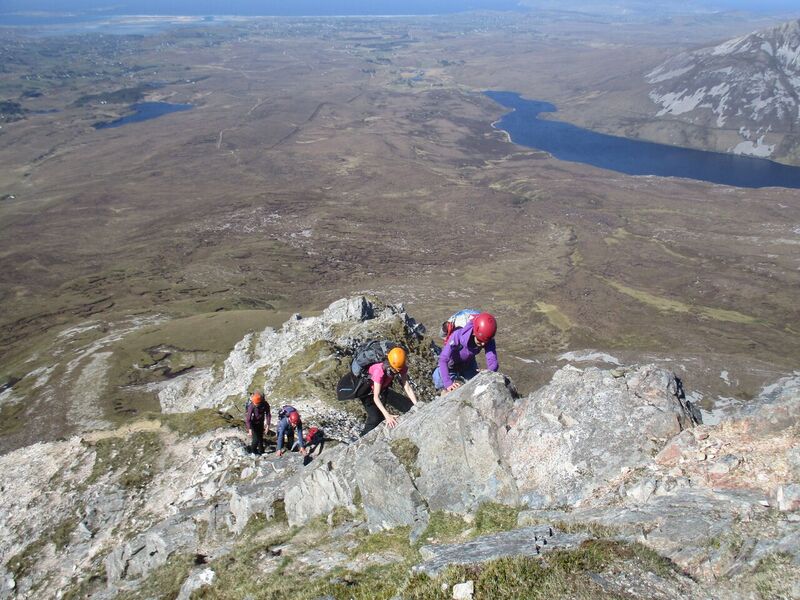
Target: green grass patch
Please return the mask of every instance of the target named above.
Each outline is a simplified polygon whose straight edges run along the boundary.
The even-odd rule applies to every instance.
[[[618,536],[618,531],[612,527],[607,526],[597,523],[589,522],[571,523],[560,521],[552,523],[553,527],[566,533],[588,533],[598,538]]]
[[[79,521],[78,517],[74,516],[65,519],[58,524],[53,530],[51,540],[55,545],[57,551],[62,550],[68,546],[71,538],[72,533],[78,525]]]
[[[92,597],[95,593],[106,587],[107,579],[105,565],[101,562],[96,569],[92,570],[88,575],[82,572],[83,577],[74,578],[66,588],[62,592],[61,600],[81,600]]]
[[[350,554],[354,557],[360,555],[387,552],[392,552],[404,557],[408,560],[414,560],[418,558],[418,554],[416,548],[412,547],[409,541],[410,531],[410,527],[405,526],[370,534],[364,535],[357,545]]]
[[[277,529],[262,518],[255,520],[251,519],[239,541],[230,552],[209,564],[217,576],[213,585],[197,591],[192,595],[193,599],[214,599],[227,600],[233,598],[287,598],[286,579],[284,575],[291,561],[288,557],[274,556],[275,548],[291,541],[296,531],[287,529],[283,526]],[[304,578],[298,574],[291,578],[291,597],[298,597],[294,590],[304,588],[307,583]],[[274,566],[272,571],[264,568],[269,561]]]
[[[288,516],[286,512],[285,501],[280,499],[274,501],[272,505],[273,511],[273,520],[279,522],[284,523],[288,523]]]
[[[27,402],[20,402],[13,404],[5,404],[0,407],[0,436],[5,436],[19,433],[27,426],[26,411]]]
[[[792,572],[796,573],[791,556],[783,553],[773,553],[760,560],[753,574],[753,584],[758,595],[765,600],[776,598],[790,598],[792,589],[791,580]]]
[[[320,340],[306,347],[301,351],[290,357],[281,367],[278,379],[274,382],[272,395],[281,400],[288,400],[299,397],[314,397],[336,402],[335,389],[341,376],[349,366],[349,360],[344,361],[338,348],[330,342],[324,340]],[[259,373],[254,380],[252,384],[253,389],[263,389],[266,383],[265,376]]]
[[[656,561],[635,544],[631,545],[616,542],[592,541],[583,544],[575,550],[552,552],[541,558],[527,557],[508,557],[473,566],[452,566],[435,579],[422,575],[409,577],[405,587],[400,593],[402,598],[419,600],[450,599],[453,585],[468,580],[475,581],[475,598],[573,599],[578,598],[590,600],[623,597],[610,594],[591,580],[589,574],[622,567],[626,561],[635,561],[648,568],[658,567],[664,559]]]
[[[418,540],[418,545],[434,543],[449,543],[458,540],[470,527],[461,516],[443,511],[435,511],[430,514],[428,525]]]
[[[563,332],[570,330],[573,326],[573,325],[569,318],[554,305],[541,302],[537,302],[537,308],[548,320],[556,328]]]
[[[243,425],[243,420],[227,413],[223,413],[215,409],[198,409],[188,413],[162,413],[154,416],[160,420],[162,424],[179,434],[190,436],[198,436],[210,431],[222,428],[238,427]]]
[[[94,483],[107,474],[116,474],[118,482],[123,488],[132,489],[144,487],[150,482],[157,472],[157,464],[163,450],[163,446],[159,433],[150,431],[143,431],[132,434],[126,438],[114,437],[105,438],[96,442],[95,447],[96,456],[92,471],[87,481],[88,484]]]
[[[491,502],[484,502],[479,507],[475,516],[475,525],[476,535],[482,535],[515,529],[517,526],[517,521],[520,509]]]
[[[392,452],[413,479],[420,477],[421,472],[416,463],[419,452],[419,447],[406,437],[390,441],[390,448]]]
[[[679,313],[689,313],[719,321],[743,324],[756,324],[760,323],[755,317],[734,311],[710,307],[690,305],[676,300],[665,298],[626,286],[620,283],[601,277],[601,280],[618,291],[640,302],[653,307],[661,311],[667,311]]]

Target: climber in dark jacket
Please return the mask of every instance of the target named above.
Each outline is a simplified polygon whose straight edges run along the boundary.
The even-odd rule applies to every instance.
[[[290,405],[285,405],[280,410],[278,416],[279,419],[277,427],[277,443],[276,452],[279,457],[283,455],[286,450],[293,450],[295,445],[299,445],[299,450],[302,455],[306,455],[305,441],[303,435],[302,422],[298,411]],[[284,435],[287,439],[286,449],[284,448]]]
[[[256,392],[251,396],[251,400],[248,404],[245,416],[245,424],[248,432],[251,436],[251,440],[250,451],[258,455],[263,454],[265,449],[264,438],[265,431],[268,431],[271,423],[271,416],[270,407],[261,392]]]

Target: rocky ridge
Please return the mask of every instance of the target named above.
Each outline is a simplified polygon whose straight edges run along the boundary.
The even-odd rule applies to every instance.
[[[672,117],[685,122],[710,128],[729,130],[737,135],[728,139],[729,146],[721,149],[738,154],[766,157],[790,155],[798,141],[795,136],[800,114],[800,21],[792,21],[770,29],[759,31],[710,47],[684,52],[666,61],[645,76],[651,87],[648,97],[660,107],[655,117]]]
[[[244,431],[228,426],[185,436],[158,421],[19,449],[0,457],[0,597],[41,597],[56,589],[56,597],[242,597],[270,589],[288,564],[308,582],[299,597],[364,597],[364,587],[383,598],[372,569],[399,573],[397,581],[383,576],[387,599],[412,585],[453,585],[452,564],[527,557],[556,569],[563,557],[602,549],[615,557],[613,564],[601,561],[573,577],[599,597],[795,597],[800,589],[800,444],[798,434],[800,375],[771,384],[745,410],[715,426],[700,425],[678,393],[674,375],[653,365],[608,369],[563,367],[545,387],[522,399],[502,374],[484,373],[457,391],[414,408],[391,430],[380,428],[351,443],[329,444],[307,464],[297,456],[248,455]],[[271,391],[275,393],[295,358],[321,342],[349,343],[379,326],[415,334],[417,326],[399,307],[382,307],[361,297],[337,302],[317,318],[293,318],[280,332],[265,333],[270,343],[236,345],[242,372],[255,373],[269,362]],[[318,398],[321,393],[295,398],[308,406],[307,424],[341,409]],[[220,382],[202,401],[220,407],[231,401]],[[670,567],[662,570],[639,548],[656,553]],[[250,569],[243,581],[236,567]],[[479,578],[476,594],[486,593]],[[272,353],[266,362],[259,348]]]

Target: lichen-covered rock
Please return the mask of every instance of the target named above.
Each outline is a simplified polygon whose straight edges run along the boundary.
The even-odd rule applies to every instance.
[[[451,562],[477,561],[566,547],[594,535],[644,543],[702,581],[717,581],[756,571],[777,560],[786,572],[800,565],[800,531],[797,520],[800,447],[796,434],[800,377],[786,378],[765,389],[745,410],[715,426],[692,426],[692,409],[678,397],[676,379],[653,365],[612,370],[562,368],[548,386],[520,399],[502,374],[484,372],[454,392],[421,404],[399,418],[396,428],[380,427],[351,443],[328,445],[307,464],[298,454],[253,456],[245,451],[246,433],[225,428],[194,436],[177,433],[153,419],[130,428],[20,449],[0,457],[0,598],[33,597],[44,584],[74,596],[78,584],[94,573],[91,596],[103,599],[137,588],[173,555],[179,563],[195,552],[198,562],[224,569],[215,559],[237,550],[235,545],[292,534],[292,541],[261,548],[266,573],[287,558],[318,574],[340,567],[357,570],[376,564],[405,560],[404,547],[357,554],[364,534],[408,525],[415,540],[435,511],[468,515],[486,501],[537,510],[522,512],[519,524],[535,531],[523,530],[452,545],[423,547],[424,571],[433,573]],[[412,336],[417,326],[399,307],[384,307],[356,297],[335,303],[317,318],[294,317],[280,329],[253,334],[237,344],[222,372],[166,384],[175,407],[185,408],[190,391],[203,403],[229,402],[259,376],[271,399],[298,389],[304,393],[292,399],[307,423],[336,429],[338,439],[351,440],[361,423],[339,403],[319,403],[312,392],[345,363],[336,353],[383,328]],[[326,515],[333,541],[317,544],[322,520],[299,533],[282,522],[281,499],[291,527]],[[596,583],[613,594],[633,588],[620,573],[597,573]],[[213,570],[197,567],[180,592],[186,596],[210,580]],[[653,578],[632,595],[669,597],[670,586]],[[344,547],[335,539],[344,526],[351,528]],[[135,442],[144,433],[152,443]],[[536,544],[547,531],[548,544]]]
[[[557,372],[550,383],[519,402],[509,416],[507,433],[502,440],[503,455],[517,484],[523,503],[540,508],[556,505],[578,505],[589,497],[593,491],[618,475],[621,471],[646,465],[662,449],[668,440],[692,424],[692,418],[671,390],[675,378],[669,373],[653,366],[643,366],[626,372],[620,377],[615,377],[608,371],[592,368],[580,370],[568,365]]]

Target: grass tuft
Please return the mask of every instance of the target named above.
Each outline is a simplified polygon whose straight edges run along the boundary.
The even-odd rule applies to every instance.
[[[392,452],[413,479],[420,477],[421,472],[416,463],[419,452],[419,447],[406,437],[390,441],[390,448]]]
[[[95,447],[96,456],[92,471],[86,484],[94,483],[109,473],[118,473],[118,483],[124,488],[131,489],[144,487],[152,480],[156,473],[156,464],[160,457],[163,450],[162,442],[158,432],[144,431],[132,434],[126,438],[114,437],[105,438],[96,442]]]
[[[520,509],[491,502],[484,502],[479,507],[476,513],[475,520],[475,527],[476,535],[482,535],[515,529],[517,526],[517,522]]]
[[[199,409],[188,413],[161,413],[157,417],[165,426],[181,435],[192,436],[199,436],[212,430],[229,427],[240,427],[244,421],[227,413],[223,413],[215,409]]]

